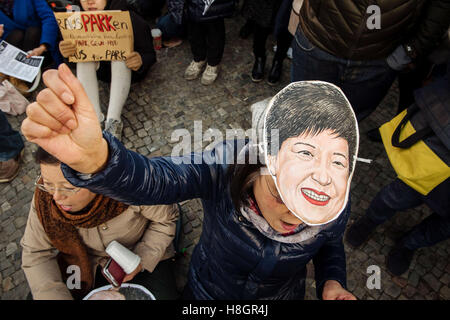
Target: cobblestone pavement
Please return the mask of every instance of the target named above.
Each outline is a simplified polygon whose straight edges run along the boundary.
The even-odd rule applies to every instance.
[[[183,79],[184,70],[191,60],[191,54],[187,41],[178,47],[159,51],[157,64],[153,66],[146,80],[133,85],[122,116],[124,123],[123,141],[126,147],[151,157],[171,154],[172,147],[177,143],[170,140],[174,129],[185,128],[193,132],[194,120],[202,120],[203,132],[210,128],[218,128],[222,133],[231,128],[241,128],[245,130],[251,127],[250,105],[277,92],[289,82],[290,61],[286,59],[282,81],[278,86],[272,87],[265,82],[255,84],[251,82],[250,74],[253,63],[252,39],[242,40],[236,37],[243,22],[239,16],[226,20],[227,40],[220,76],[212,86],[204,87],[199,80],[188,82]],[[450,244],[448,240],[432,247],[418,250],[413,260],[410,270],[401,277],[392,277],[386,270],[384,258],[399,236],[431,212],[426,206],[400,213],[390,221],[379,227],[369,241],[361,249],[353,250],[346,245],[348,277],[348,289],[361,299],[450,299]],[[21,269],[21,249],[19,243],[24,231],[34,186],[33,182],[38,172],[37,165],[33,163],[32,156],[35,146],[26,142],[24,162],[19,175],[11,184],[0,184],[0,299],[24,299],[29,291],[25,276]],[[349,224],[362,215],[377,191],[395,177],[381,144],[373,144],[361,134],[360,157],[374,159],[371,164],[358,163],[353,179],[352,190],[352,212]],[[177,282],[180,289],[185,284],[190,255],[201,233],[203,214],[199,200],[191,200],[182,204],[183,216],[183,225],[181,237],[181,247],[186,248],[185,255],[177,260]],[[390,119],[396,109],[398,92],[395,84],[385,99],[374,114],[360,125],[360,131],[364,132]],[[369,275],[366,268],[371,265],[378,265],[381,269],[381,289],[367,290],[366,283]],[[316,299],[311,265],[308,266],[306,299]],[[17,131],[25,115],[7,118]],[[106,109],[109,93],[104,84],[101,88],[102,103]],[[273,54],[270,49],[267,70]],[[267,44],[268,50],[272,45],[272,37]]]

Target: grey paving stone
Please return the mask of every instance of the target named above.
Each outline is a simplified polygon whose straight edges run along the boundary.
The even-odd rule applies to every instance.
[[[4,279],[2,283],[2,290],[5,292],[7,292],[14,288],[14,284],[11,277],[8,277]]]
[[[400,294],[401,292],[401,288],[397,285],[394,283],[389,283],[384,289],[384,293],[388,295],[393,298],[397,298]]]
[[[438,279],[437,281],[436,277],[429,273],[423,277],[423,278],[428,285],[436,292],[439,291],[439,290],[442,285],[442,284]]]
[[[442,298],[442,299],[446,300],[450,300],[450,288],[447,286],[443,286],[440,290],[440,292],[439,293]]]
[[[17,244],[14,242],[13,242],[9,244],[8,245],[6,248],[6,256],[9,256],[13,254],[18,248]]]
[[[413,287],[417,287],[418,284],[420,279],[420,275],[417,272],[413,271],[409,274],[408,283],[412,285]]]
[[[403,290],[402,292],[409,298],[411,298],[416,294],[417,290],[413,286],[409,285],[407,285]]]

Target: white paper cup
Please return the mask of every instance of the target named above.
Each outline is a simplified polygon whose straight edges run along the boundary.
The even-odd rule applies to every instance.
[[[141,261],[141,258],[130,250],[125,247],[118,242],[114,240],[106,247],[106,253],[119,264],[122,269],[128,274],[132,273],[139,265]]]
[[[156,29],[152,29],[151,32],[153,39],[153,43],[155,50],[160,50],[162,47],[162,33],[160,29],[154,28]]]
[[[160,29],[156,28],[155,29],[151,29],[151,33],[153,38],[161,37],[162,35],[162,31]]]

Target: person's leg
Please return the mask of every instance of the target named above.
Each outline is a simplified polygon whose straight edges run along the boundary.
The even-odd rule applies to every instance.
[[[341,88],[345,94],[352,106],[359,122],[369,116],[377,107],[384,98],[389,90],[397,75],[397,72],[389,67],[384,59],[369,61],[350,61],[345,65],[341,65]]]
[[[287,54],[287,52],[292,43],[293,37],[288,30],[283,31],[285,32],[280,32],[279,36],[277,38],[277,49],[274,56],[274,59],[282,61],[286,58]]]
[[[287,29],[280,32],[277,38],[277,49],[275,53],[270,72],[268,78],[268,84],[272,85],[276,84],[280,80],[282,72],[282,68],[283,62],[287,55],[288,50],[291,45],[293,37]]]
[[[176,285],[174,273],[174,261],[170,259],[159,262],[155,269],[151,273],[147,271],[138,274],[131,282],[137,284],[141,285],[147,288],[154,295],[157,300],[175,300],[179,298],[179,294],[176,288]]]
[[[400,72],[398,76],[399,98],[399,102],[397,112],[397,114],[401,112],[413,103],[414,103],[414,91],[419,88],[423,86],[423,83],[429,75],[432,68],[432,64],[428,60],[424,59],[417,62],[416,67],[412,72],[408,72],[404,73]]]
[[[181,38],[183,33],[183,25],[179,25],[174,22],[172,17],[169,13],[159,18],[156,26],[162,31],[162,39],[163,41],[167,41],[173,38]]]
[[[450,217],[443,217],[435,213],[433,213],[417,225],[397,242],[393,249],[390,252],[386,260],[388,270],[394,275],[399,276],[408,270],[414,255],[415,250],[424,247],[428,247],[450,238]]]
[[[107,119],[114,119],[120,121],[123,107],[127,99],[130,90],[131,80],[131,69],[129,69],[123,61],[111,61],[111,79],[110,96],[108,110],[107,115]]]
[[[206,31],[203,23],[199,23],[191,21],[189,21],[189,28],[188,35],[192,54],[195,62],[205,61],[207,57],[207,50]]]
[[[213,21],[208,22],[206,28],[207,53],[207,63],[211,66],[215,66],[219,65],[223,56],[225,44],[225,29],[224,18],[220,18]]]
[[[348,230],[346,237],[346,241],[354,247],[358,247],[368,239],[372,231],[379,225],[393,217],[397,211],[406,210],[420,205],[423,201],[419,193],[414,190],[398,179],[395,179],[394,181],[380,190],[372,201],[364,216],[358,219]]]
[[[14,158],[18,156],[23,148],[24,148],[24,144],[20,135],[17,131],[13,130],[8,121],[4,113],[0,109],[0,161],[6,161]]]
[[[12,129],[4,113],[0,110],[0,183],[9,182],[13,180],[17,174],[19,170],[20,160],[20,154],[24,147],[22,139],[19,133]]]
[[[384,59],[368,61],[354,61],[337,57],[315,47],[298,28],[297,32],[292,43],[293,51],[293,57],[291,71],[291,81],[312,80],[318,80],[330,82],[338,86],[342,89],[355,111],[358,121],[362,120],[369,115],[375,109],[385,96],[395,79],[397,73],[388,66]]]
[[[253,65],[251,77],[253,82],[260,82],[264,77],[264,73],[266,58],[266,43],[268,36],[270,32],[270,28],[266,28],[259,25],[256,22],[254,26],[253,48],[253,52],[255,59],[254,65]]]
[[[41,28],[39,27],[28,27],[25,31],[23,41],[23,46],[22,50],[26,52],[27,52],[36,48],[40,45],[41,32]]]
[[[334,84],[340,87],[339,72],[338,67],[339,59],[316,47],[308,40],[299,27],[292,42],[293,56],[291,63],[291,82],[310,80],[317,80],[326,81]]]
[[[255,26],[254,20],[248,19],[244,25],[241,28],[239,32],[239,37],[243,39],[246,39],[254,32]]]
[[[96,71],[97,63],[95,62],[78,62],[76,65],[76,71],[77,77],[80,81],[84,88],[89,99],[93,105],[100,123],[104,121],[104,116],[101,111],[99,95],[99,89]]]
[[[110,98],[105,126],[105,130],[112,134],[120,140],[123,126],[121,119],[121,115],[123,107],[127,99],[130,90],[132,69],[129,69],[123,61],[111,61],[111,75]]]
[[[22,48],[23,44],[23,41],[25,33],[24,31],[19,29],[14,29],[16,30],[11,31],[5,39],[5,41],[16,47],[21,48]]]
[[[224,19],[220,18],[213,21],[208,22],[203,25],[205,25],[207,45],[207,66],[202,76],[201,83],[204,85],[209,85],[213,83],[216,79],[218,75],[219,71],[219,65],[223,56],[224,49],[225,43],[225,28]]]
[[[393,182],[381,189],[372,201],[366,212],[367,216],[378,225],[383,223],[391,218],[397,211],[401,211],[416,207],[423,203],[420,194],[416,191],[397,178]]]
[[[203,23],[197,23],[189,20],[188,25],[188,36],[190,44],[192,55],[193,53],[193,60],[190,64],[186,69],[183,77],[187,80],[192,80],[197,79],[200,74],[203,70],[206,63],[207,51],[206,35]]]
[[[416,226],[402,238],[401,243],[407,248],[411,250],[415,250],[419,248],[432,246],[436,244],[449,238],[450,236],[450,217],[443,217],[435,213],[433,213]]]

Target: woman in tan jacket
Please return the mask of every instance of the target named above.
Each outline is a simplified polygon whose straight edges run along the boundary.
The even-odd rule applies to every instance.
[[[21,242],[23,248],[22,257],[22,265],[34,299],[80,299],[104,280],[99,267],[105,264],[108,258],[105,249],[111,241],[115,240],[128,248],[141,257],[141,263],[134,272],[126,276],[124,280],[145,286],[155,295],[156,299],[176,299],[177,293],[172,268],[174,251],[172,242],[175,236],[176,224],[179,213],[176,205],[138,206],[130,206],[107,197],[93,193],[86,189],[73,187],[64,177],[60,167],[60,162],[39,147],[35,155],[36,162],[40,165],[41,174],[36,181],[36,189],[32,202],[25,232]],[[73,288],[74,265],[78,267],[80,271],[81,289]]]

